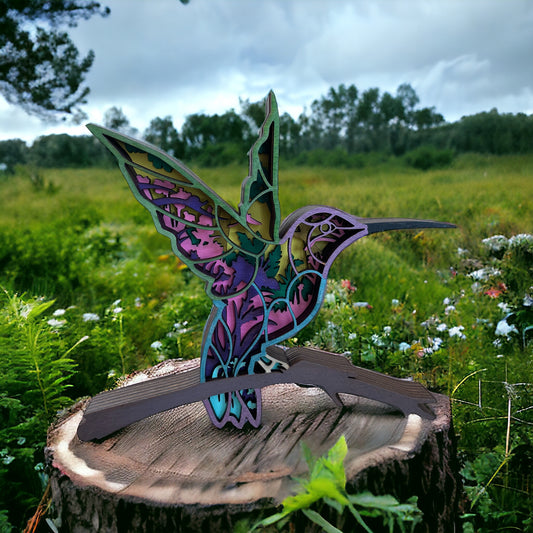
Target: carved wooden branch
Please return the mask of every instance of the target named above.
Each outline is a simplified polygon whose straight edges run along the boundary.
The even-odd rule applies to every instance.
[[[183,405],[204,400],[210,396],[252,388],[257,389],[280,383],[292,383],[318,387],[324,390],[338,406],[343,406],[338,394],[352,394],[389,404],[406,414],[412,413],[431,420],[435,416],[428,406],[435,401],[433,395],[419,383],[392,377],[355,366],[342,356],[310,348],[298,347],[286,349],[276,345],[267,349],[269,355],[279,360],[286,360],[290,366],[286,370],[260,374],[246,375],[204,382],[200,382],[200,368],[160,377],[98,394],[89,403],[77,431],[78,437],[84,441],[102,438],[132,423],[157,413]]]

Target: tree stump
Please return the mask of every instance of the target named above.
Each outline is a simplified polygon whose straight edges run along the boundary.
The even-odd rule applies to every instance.
[[[349,493],[368,490],[376,494],[391,494],[402,502],[416,494],[425,519],[416,531],[436,533],[460,530],[458,511],[461,492],[449,400],[446,396],[436,395],[435,420],[425,420],[417,415],[402,416],[383,403],[343,394],[344,407],[337,407],[321,389],[281,383],[263,389],[263,423],[259,429],[214,428],[201,403],[189,404],[160,413],[130,425],[107,438],[94,442],[81,442],[76,435],[86,401],[78,403],[49,432],[46,454],[54,505],[61,531],[73,533],[102,532],[231,532],[239,520],[247,519],[252,523],[276,511],[281,501],[298,487],[293,478],[306,474],[307,468],[299,443],[305,442],[316,456],[324,453],[344,434],[349,448],[345,463]],[[124,381],[125,385],[197,366],[200,360],[180,361],[169,360],[148,370],[134,374]],[[297,531],[304,531],[308,526],[299,525]]]

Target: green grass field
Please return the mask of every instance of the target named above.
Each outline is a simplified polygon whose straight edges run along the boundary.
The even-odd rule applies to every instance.
[[[359,169],[284,167],[280,169],[280,199],[283,216],[307,204],[327,204],[364,217],[390,216],[437,219],[457,224],[457,229],[386,233],[363,239],[341,254],[334,266],[325,302],[318,318],[289,343],[309,343],[340,353],[350,353],[354,363],[399,376],[412,376],[432,389],[451,396],[466,489],[465,531],[493,531],[496,526],[510,531],[533,531],[531,482],[533,449],[532,339],[533,333],[533,156],[484,156],[460,155],[449,168],[421,172],[393,159]],[[211,307],[199,281],[171,255],[169,242],[154,229],[150,215],[134,199],[118,169],[34,170],[21,167],[14,176],[0,177],[0,292],[3,310],[0,319],[0,484],[12,486],[10,492],[1,487],[0,506],[0,525],[30,515],[46,478],[39,468],[46,427],[58,407],[111,386],[120,375],[169,357],[198,357],[202,327]],[[221,196],[237,205],[248,164],[195,171]],[[38,364],[67,380],[39,379]],[[506,239],[482,241],[499,234]]]

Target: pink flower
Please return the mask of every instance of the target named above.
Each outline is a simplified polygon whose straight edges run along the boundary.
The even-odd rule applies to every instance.
[[[358,289],[356,287],[352,285],[350,280],[344,279],[342,280],[341,281],[341,287],[348,291],[353,292],[354,292]]]

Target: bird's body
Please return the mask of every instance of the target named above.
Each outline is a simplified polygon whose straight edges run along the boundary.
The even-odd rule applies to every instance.
[[[97,126],[88,127],[114,154],[134,195],[151,213],[158,231],[170,238],[174,252],[193,272],[205,281],[205,290],[214,303],[204,330],[201,354],[201,377],[203,381],[278,370],[285,364],[267,355],[266,348],[293,336],[315,316],[321,305],[331,264],[340,252],[358,239],[372,232],[415,227],[447,227],[447,224],[405,219],[362,219],[331,207],[311,206],[298,209],[281,222],[278,194],[278,154],[279,118],[274,94],[267,97],[267,115],[257,141],[250,151],[249,177],[243,182],[239,209],[230,206],[180,162],[150,145]],[[261,419],[260,390],[248,389],[213,396],[204,402],[212,422],[219,428],[229,422],[240,429],[247,422],[257,428]]]

